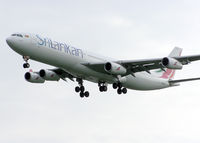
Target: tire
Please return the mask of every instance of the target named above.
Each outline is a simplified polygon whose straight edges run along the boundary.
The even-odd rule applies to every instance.
[[[81,86],[80,89],[81,92],[84,92],[85,91],[85,87],[83,86]]]
[[[127,89],[125,88],[122,89],[123,94],[126,94],[127,93]]]
[[[103,86],[100,86],[99,89],[100,92],[103,92],[104,90]]]
[[[84,97],[84,93],[82,92],[80,92],[80,97],[83,98]]]
[[[113,89],[117,89],[118,86],[117,83],[113,83]]]
[[[75,90],[77,93],[80,92],[80,87],[77,86],[76,88],[75,86]]]
[[[89,92],[87,91],[83,94],[85,94],[85,97],[89,97]]]
[[[27,68],[27,64],[25,62],[23,65],[23,68]]]
[[[103,86],[103,91],[105,91],[106,92],[108,88],[106,87],[108,86]]]
[[[118,88],[117,93],[119,94],[123,93],[122,92],[121,88]]]
[[[30,64],[28,63],[26,63],[28,69],[30,66]]]
[[[118,83],[118,87],[121,88],[122,88],[122,84],[120,83]]]

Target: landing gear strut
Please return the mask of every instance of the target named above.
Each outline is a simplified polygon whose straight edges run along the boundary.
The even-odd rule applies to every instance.
[[[124,86],[123,88],[121,83],[113,83],[113,88],[118,90],[117,91],[118,94],[123,94],[121,93],[126,94],[127,92],[127,90]],[[117,89],[117,88],[118,88],[119,89]]]
[[[28,64],[29,57],[27,56],[23,56],[23,58],[25,62],[23,65],[24,68],[29,68],[30,66],[29,62]]]
[[[75,87],[75,91],[78,93],[80,93],[80,97],[82,98],[85,97],[89,97],[89,92],[87,91],[85,91],[85,87],[83,85],[83,80],[81,79],[76,78],[78,79],[76,80],[78,83],[80,85]]]

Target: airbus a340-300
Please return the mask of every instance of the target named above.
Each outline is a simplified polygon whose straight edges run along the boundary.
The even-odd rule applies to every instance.
[[[28,61],[30,59],[50,65],[54,66],[54,69],[42,69],[36,73],[32,71],[25,73],[25,78],[28,82],[37,83],[43,83],[46,81],[57,81],[61,79],[66,80],[67,78],[73,81],[77,81],[79,86],[75,87],[75,91],[79,93],[80,97],[88,97],[90,93],[84,89],[83,80],[87,80],[98,84],[99,90],[101,92],[106,92],[108,84],[112,84],[113,88],[116,89],[118,94],[127,94],[127,89],[142,90],[153,90],[166,88],[174,86],[178,86],[180,82],[195,80],[199,80],[200,78],[193,78],[177,80],[173,80],[174,75],[176,70],[180,70],[185,65],[193,61],[200,60],[200,55],[181,56],[182,49],[175,47],[169,55],[163,58],[159,58],[136,60],[115,60],[99,56],[78,48],[76,48],[65,43],[52,40],[49,38],[45,38],[39,35],[35,34],[19,33],[15,33],[6,39],[7,44],[16,52],[22,56],[25,62],[23,65],[24,68],[30,68]]]

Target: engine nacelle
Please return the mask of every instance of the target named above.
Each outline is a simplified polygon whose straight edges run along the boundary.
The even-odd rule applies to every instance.
[[[26,72],[24,76],[27,81],[33,83],[43,83],[46,81],[41,77],[40,76],[40,75],[36,73],[32,72],[27,72],[27,74]]]
[[[107,62],[104,66],[105,71],[111,74],[118,75],[125,75],[127,72],[126,68],[125,68],[119,64],[110,62]]]
[[[42,71],[41,69],[39,73],[40,77],[41,77],[46,80],[53,81],[57,81],[61,78],[54,72],[49,70],[42,69]]]
[[[163,58],[161,62],[162,62],[162,65],[170,69],[182,69],[183,66],[180,62],[173,58],[169,57],[164,57],[166,58]]]

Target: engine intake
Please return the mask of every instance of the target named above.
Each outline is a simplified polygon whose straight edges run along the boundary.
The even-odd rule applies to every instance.
[[[26,72],[24,76],[27,81],[33,83],[43,83],[46,81],[41,77],[39,77],[41,76],[36,73],[32,72]]]
[[[126,68],[125,68],[121,65],[116,63],[108,62],[104,65],[104,67],[105,71],[111,74],[118,75],[125,75],[127,72]]]
[[[60,78],[56,73],[50,70],[48,70],[42,69],[42,71],[41,69],[39,73],[40,77],[41,77],[46,80],[53,81],[58,81]]]
[[[164,57],[166,58],[163,58],[161,62],[163,66],[167,67],[165,68],[174,69],[182,69],[183,65],[177,60],[173,58],[169,57]]]

